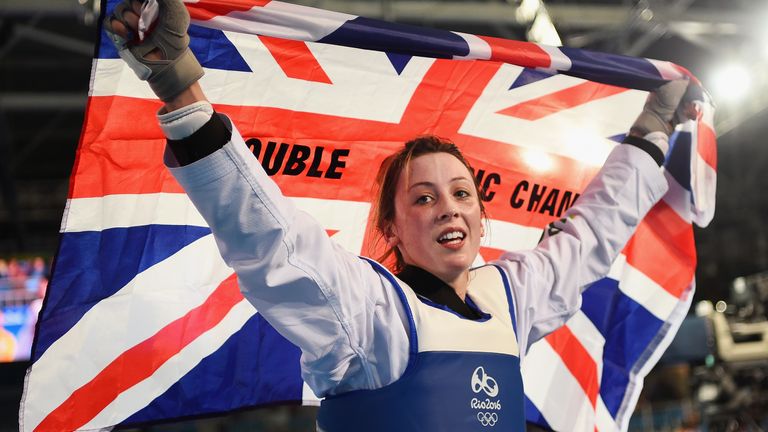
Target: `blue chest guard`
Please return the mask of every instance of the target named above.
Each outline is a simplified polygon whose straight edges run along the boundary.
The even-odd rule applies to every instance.
[[[507,279],[498,267],[488,266],[473,270],[473,277],[467,298],[486,314],[478,321],[467,320],[448,310],[420,300],[409,288],[402,288],[399,281],[377,263],[371,262],[374,267],[388,278],[398,290],[411,324],[410,356],[408,365],[403,375],[396,381],[380,389],[355,391],[328,397],[322,402],[318,415],[318,430],[324,432],[391,432],[426,431],[430,432],[513,431],[525,431],[523,389],[511,294]]]

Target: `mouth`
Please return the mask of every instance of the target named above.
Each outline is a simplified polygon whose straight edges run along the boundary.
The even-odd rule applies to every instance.
[[[445,246],[453,246],[460,245],[464,240],[466,236],[465,232],[459,229],[452,228],[445,231],[443,231],[437,239],[438,243]]]

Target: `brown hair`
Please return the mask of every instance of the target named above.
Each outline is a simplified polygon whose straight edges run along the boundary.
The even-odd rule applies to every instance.
[[[480,189],[472,167],[455,144],[449,140],[432,135],[425,135],[406,142],[402,149],[386,158],[380,166],[376,179],[377,191],[374,203],[374,225],[380,239],[387,237],[391,226],[395,218],[395,201],[396,189],[401,173],[406,172],[411,160],[423,155],[435,153],[447,153],[457,158],[470,172],[478,199],[482,216],[486,218],[486,214],[483,202],[481,198]],[[394,254],[394,265],[392,270],[396,273],[402,271],[405,265],[402,255],[396,246],[388,248],[377,260],[383,263]]]

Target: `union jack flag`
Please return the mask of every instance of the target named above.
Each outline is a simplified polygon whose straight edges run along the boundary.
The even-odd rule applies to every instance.
[[[190,0],[192,49],[207,72],[200,83],[217,110],[229,115],[283,192],[320,221],[334,240],[355,253],[370,254],[374,240],[368,228],[372,179],[380,161],[415,135],[434,134],[452,139],[466,152],[484,186],[491,236],[483,246],[477,263],[497,258],[502,250],[532,248],[546,226],[574,201],[638,114],[649,90],[689,72],[671,63],[396,24],[268,0]],[[161,103],[121,60],[103,33],[93,66],[89,102],[61,228],[61,240],[50,285],[40,317],[19,418],[23,431],[93,430],[280,402],[318,402],[299,376],[299,350],[275,332],[240,294],[232,270],[222,262],[208,227],[161,163],[165,141],[154,116]],[[713,217],[716,157],[712,106],[706,95],[698,104],[702,116],[677,127],[666,166],[671,191],[646,217],[606,278],[585,290],[582,310],[560,329],[532,346],[523,365],[528,419],[558,430],[625,430],[642,386],[642,380],[669,343],[692,301],[696,257],[691,223],[705,226]],[[111,10],[116,2],[109,0],[103,10]]]

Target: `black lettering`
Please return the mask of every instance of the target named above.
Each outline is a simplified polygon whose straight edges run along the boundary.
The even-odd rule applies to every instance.
[[[491,182],[497,185],[501,185],[501,176],[497,173],[490,173],[483,184],[482,188],[483,196],[484,201],[490,201],[495,197],[495,192],[491,190]]]
[[[485,177],[485,170],[480,169],[477,173],[476,178],[477,183],[480,185],[480,196],[481,200],[487,202],[492,200],[495,196],[495,192],[491,190],[491,185],[492,183],[497,185],[501,183],[501,179],[499,174],[495,173],[490,173]]]
[[[525,201],[521,198],[518,198],[520,191],[527,191],[529,187],[529,183],[527,181],[523,180],[516,185],[512,194],[510,201],[510,206],[518,209],[522,207]]]
[[[257,159],[258,159],[261,151],[262,143],[259,139],[255,138],[251,138],[246,141],[246,143],[250,150]]]
[[[332,151],[330,164],[326,172],[325,178],[336,179],[340,179],[343,174],[337,170],[346,167],[346,161],[341,159],[343,157],[347,157],[349,154],[349,149],[337,149]]]
[[[529,212],[537,210],[539,205],[547,190],[547,186],[541,186],[538,184],[534,183],[527,209]],[[539,188],[541,190],[539,193]]]
[[[323,172],[318,169],[322,160],[323,150],[324,152],[324,147],[319,146],[315,148],[312,162],[310,166],[309,170],[307,174],[308,177],[315,177],[319,178],[322,177]]]
[[[552,188],[539,212],[543,214],[543,213],[548,212],[550,216],[554,216],[555,212],[556,205],[559,197],[559,189],[555,188]]]
[[[305,162],[309,157],[311,153],[311,148],[303,145],[295,144],[292,148],[282,174],[292,176],[301,174],[306,168],[306,164]]]
[[[563,212],[570,208],[575,203],[579,196],[578,193],[573,196],[573,200],[571,200],[572,195],[573,195],[571,191],[565,191],[563,195],[562,199],[558,208],[556,216],[561,216]]]
[[[277,174],[281,167],[282,167],[286,152],[287,152],[289,145],[285,143],[281,143],[275,156],[273,156],[278,143],[271,141],[269,141],[266,148],[262,162],[262,165],[266,173],[270,176]]]
[[[476,172],[473,168],[473,175],[475,176],[475,180],[477,184],[481,184],[485,173],[485,170],[481,169],[477,171]]]

